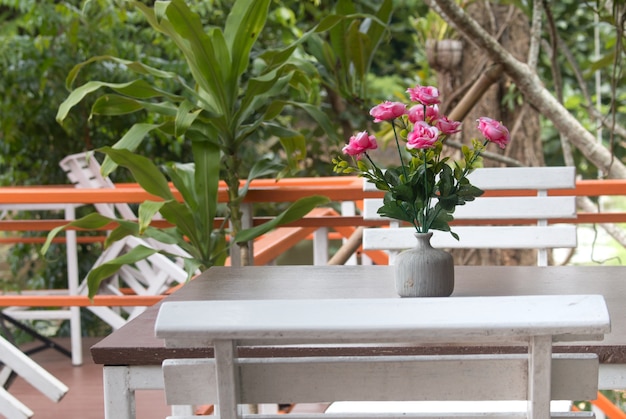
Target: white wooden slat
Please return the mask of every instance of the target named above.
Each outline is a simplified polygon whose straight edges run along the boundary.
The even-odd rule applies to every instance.
[[[292,339],[315,342],[365,341],[438,343],[447,342],[495,341],[499,342],[538,335],[552,335],[556,341],[574,335],[602,335],[611,329],[604,297],[595,295],[551,295],[547,296],[517,296],[407,299],[391,298],[369,299],[251,300],[221,301],[168,301],[160,307],[155,326],[156,336],[165,339],[167,345],[175,347],[178,340],[193,339],[208,346],[214,339],[279,340]]]
[[[25,419],[33,417],[34,412],[12,395],[4,388],[0,386],[0,413],[8,419]]]
[[[503,355],[368,357],[268,358],[239,358],[242,403],[281,402],[319,403],[340,400],[363,401],[405,401],[424,400],[459,401],[482,400],[526,400],[528,381],[518,379],[528,373],[528,356],[511,354]],[[215,361],[211,359],[173,359],[164,361],[163,368],[167,404],[217,404],[217,387],[215,379]],[[597,386],[598,358],[592,354],[554,354],[552,376],[552,399],[587,400],[596,396]],[[266,386],[258,383],[273,383]]]
[[[371,419],[375,418],[382,419],[430,419],[442,417],[457,419],[502,419],[527,418],[526,412],[453,412],[449,413],[443,412],[434,413],[430,412],[392,412],[390,413],[358,413],[352,414],[348,413],[340,414],[326,413],[322,415],[305,415],[298,414],[298,419],[338,419],[342,418],[349,419]],[[555,412],[548,416],[554,419],[593,418],[594,416],[592,412]],[[262,415],[264,416],[243,415],[242,419],[284,419],[279,415]]]
[[[0,361],[29,383],[52,401],[58,401],[68,392],[68,387],[17,348],[0,336]]]
[[[326,414],[343,413],[384,413],[391,412],[395,413],[408,412],[422,413],[428,412],[435,416],[438,412],[461,413],[484,413],[492,414],[498,412],[505,412],[509,413],[516,412],[527,413],[527,402],[514,400],[498,401],[491,400],[489,401],[453,401],[443,402],[421,401],[400,402],[396,401],[392,402],[335,402],[329,405],[325,412]],[[571,412],[572,401],[562,400],[555,400],[551,402],[551,410],[552,414],[557,414],[557,412]]]
[[[576,218],[577,215],[575,197],[571,196],[551,196],[547,197],[480,197],[464,205],[457,206],[453,217],[458,220],[486,220],[535,219]],[[376,212],[384,204],[382,199],[373,198],[364,200],[363,219],[372,220],[385,219]]]
[[[294,416],[298,419],[430,419],[447,417],[457,419],[521,419],[526,418],[526,412],[508,412],[504,413],[500,412],[488,413],[457,413],[447,414],[443,412],[433,415],[433,413],[399,412],[381,413],[326,413],[322,414],[310,413],[299,413]],[[284,419],[284,414],[261,414],[263,415],[244,414],[241,419]],[[561,416],[561,413],[556,415],[552,415],[552,419],[590,418],[593,416]],[[169,416],[165,419],[200,419],[205,418],[205,416]]]
[[[575,167],[564,167],[537,167],[515,168],[511,167],[503,168],[483,168],[477,169],[469,175],[470,182],[474,185],[484,190],[503,189],[571,189],[575,188],[576,174]]]
[[[550,248],[571,248],[577,246],[577,240],[576,225],[552,225],[548,226],[478,226],[461,226],[451,228],[461,238],[457,241],[449,232],[435,231],[431,240],[432,247],[447,249],[473,248],[480,249],[527,249]],[[404,228],[373,228],[365,229],[363,233],[363,250],[402,250],[415,247],[416,243],[414,235],[415,229],[411,227]]]
[[[520,419],[528,417],[526,412],[467,412],[463,413],[457,412],[448,413],[442,412],[435,414],[431,412],[412,412],[369,413],[327,413],[323,414],[307,413],[297,413],[297,419],[430,419],[444,417],[454,419]],[[595,418],[593,412],[554,412],[550,416],[551,419],[591,419]],[[275,414],[253,415],[244,414],[241,419],[284,419],[284,415],[280,414]],[[204,418],[207,416],[168,416],[167,419],[199,419]]]
[[[530,167],[516,168],[508,167],[506,168],[479,168],[472,172],[468,177],[472,184],[484,190],[499,190],[503,189],[512,190],[541,189],[571,189],[575,188],[575,167]],[[364,191],[377,191],[375,185],[369,182],[364,182]]]

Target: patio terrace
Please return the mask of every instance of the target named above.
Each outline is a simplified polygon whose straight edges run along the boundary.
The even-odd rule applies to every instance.
[[[36,418],[103,418],[102,367],[93,363],[89,355],[85,356],[83,366],[72,366],[68,357],[49,349],[32,355],[33,359],[70,387],[69,393],[58,403],[51,402],[18,377],[10,388],[10,392],[33,410]],[[360,215],[342,215],[334,210],[307,217],[283,227],[261,239],[255,245],[255,262],[260,265],[270,263],[279,255],[303,240],[315,239],[320,242],[314,246],[317,262],[322,265],[329,258],[327,245],[329,238],[350,238],[360,226],[383,225],[387,223],[364,221]],[[151,197],[135,184],[118,185],[113,189],[76,189],[64,186],[26,187],[0,188],[0,206],[11,211],[39,205],[57,204],[78,205],[101,203],[137,203]],[[327,195],[339,208],[342,203],[354,203],[357,209],[364,197],[379,194],[363,192],[361,178],[336,177],[313,179],[284,179],[277,183],[273,180],[254,181],[246,199],[248,205],[264,202],[289,202],[301,197],[314,194]],[[63,220],[14,220],[10,216],[0,219],[1,243],[9,244],[22,241],[41,242],[40,239],[21,239],[20,231],[46,231],[67,222]],[[623,196],[626,191],[626,180],[579,180],[574,191],[550,190],[549,194],[572,194],[582,197],[611,196]],[[40,304],[44,306],[66,305],[83,306],[89,303],[84,296],[42,295],[36,304],[32,295],[1,295],[2,306]],[[138,392],[137,403],[137,418],[164,417],[169,411],[160,392]],[[579,209],[577,219],[561,221],[576,224],[626,223],[626,212],[616,211],[591,212]],[[129,296],[103,301],[103,305],[145,304],[152,305],[160,296]],[[98,339],[83,339],[83,352],[89,354],[88,348]],[[385,263],[385,257],[381,254],[371,254],[376,263]],[[253,220],[254,225],[263,222],[268,218],[258,217]],[[69,339],[61,339],[60,343],[65,347],[70,347]],[[77,241],[95,240],[90,237],[81,237],[79,231]],[[524,194],[524,191],[511,191],[510,194]],[[225,191],[219,196],[225,201]],[[21,349],[28,350],[28,346]]]

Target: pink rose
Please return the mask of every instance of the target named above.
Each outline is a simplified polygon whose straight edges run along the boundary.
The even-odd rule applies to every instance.
[[[424,86],[416,85],[416,87],[407,89],[407,91],[410,95],[411,101],[418,102],[428,106],[433,105],[440,103],[439,96],[439,92],[437,88],[430,86]]]
[[[503,150],[510,140],[510,135],[509,131],[502,123],[487,117],[481,117],[477,120],[478,124],[478,128],[482,134],[488,141],[496,143]]]
[[[414,126],[413,130],[407,135],[407,149],[425,149],[433,147],[437,140],[439,135],[439,131],[438,128],[434,127],[423,121],[418,121]]]
[[[437,120],[436,125],[441,132],[446,135],[450,135],[458,132],[461,130],[459,129],[461,122],[449,120],[446,116],[442,116]]]
[[[426,118],[424,118],[424,106],[420,104],[419,105],[415,105],[408,110],[408,118],[410,122],[414,124],[419,121],[436,121],[439,117],[438,105],[430,106],[426,106]]]
[[[369,135],[367,131],[363,131],[353,136],[349,139],[349,143],[342,149],[343,153],[353,156],[357,156],[360,160],[362,154],[368,150],[372,150],[377,148],[377,144],[376,139],[373,135]]]
[[[374,117],[374,122],[379,122],[394,119],[406,114],[406,105],[399,102],[394,102],[386,101],[370,109],[370,115]]]

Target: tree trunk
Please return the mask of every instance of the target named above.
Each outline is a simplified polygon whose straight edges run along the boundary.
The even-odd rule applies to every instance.
[[[482,49],[463,39],[462,57],[460,63],[457,67],[444,68],[437,63],[430,63],[438,68],[438,86],[443,99],[442,110],[445,114],[454,115],[463,114],[462,131],[456,139],[464,144],[471,145],[471,139],[479,136],[475,121],[482,115],[501,121],[510,129],[512,141],[504,151],[492,146],[487,151],[507,156],[527,166],[544,166],[543,150],[541,145],[539,115],[528,106],[518,105],[518,101],[509,101],[516,105],[511,107],[503,104],[506,95],[511,95],[512,80],[503,73],[495,73],[495,81],[482,95],[469,111],[459,110],[463,105],[459,106],[473,85],[488,71],[493,64],[488,56]],[[486,2],[475,2],[467,7],[467,13],[471,16],[519,60],[525,60],[528,53],[530,37],[528,20],[524,14],[512,6],[492,5]],[[470,265],[536,265],[536,251],[498,250],[454,250],[453,254],[457,264]],[[484,167],[501,166],[499,162],[484,158]],[[456,150],[450,153],[460,153]]]

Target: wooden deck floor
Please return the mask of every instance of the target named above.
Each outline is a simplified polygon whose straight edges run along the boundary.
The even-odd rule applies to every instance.
[[[89,347],[96,343],[99,339],[84,339],[84,365],[77,367],[72,366],[70,359],[55,350],[47,349],[32,355],[32,358],[69,387],[69,391],[61,401],[57,403],[52,402],[18,376],[8,390],[35,413],[33,419],[104,419],[104,411],[102,375],[102,366],[93,363],[90,356]],[[137,419],[154,419],[163,418],[170,414],[169,408],[165,403],[163,392],[159,391],[141,391],[136,393],[137,405]],[[64,347],[69,348],[69,339],[65,340],[58,340]]]
[[[100,339],[86,337],[83,341],[84,364],[78,367],[72,366],[70,359],[57,351],[50,349],[44,350],[31,355],[34,360],[69,387],[69,391],[60,402],[56,403],[45,397],[21,378],[17,377],[9,388],[10,392],[35,413],[33,419],[104,419],[104,413],[102,370],[102,366],[94,364],[88,349]],[[164,418],[171,413],[170,407],[166,405],[163,391],[136,391],[136,419],[155,419]],[[296,407],[292,413],[323,412],[327,405],[323,404],[303,404]],[[58,339],[57,342],[66,348],[70,347],[69,339]],[[27,350],[30,345],[26,345],[22,349]]]

